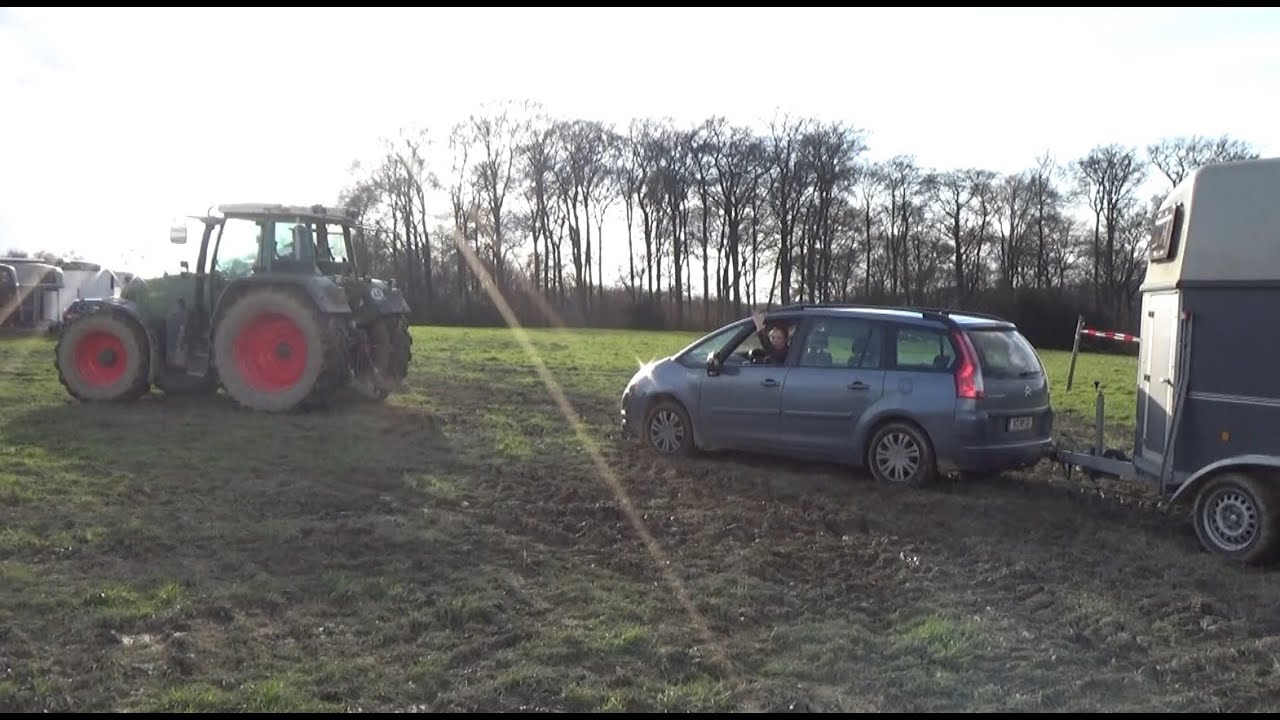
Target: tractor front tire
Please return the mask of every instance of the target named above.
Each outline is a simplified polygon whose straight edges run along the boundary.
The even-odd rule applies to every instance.
[[[355,357],[352,362],[360,376],[356,378],[355,387],[360,396],[376,402],[385,401],[390,394],[403,386],[404,378],[408,378],[408,366],[413,356],[413,338],[408,331],[408,325],[400,315],[384,315],[373,320],[363,330],[370,356]]]
[[[402,316],[396,315],[383,317],[382,321],[387,328],[390,335],[391,345],[391,354],[389,366],[388,378],[398,388],[407,378],[412,358],[412,337],[409,331],[407,320]]]
[[[71,396],[84,401],[112,401],[135,400],[149,391],[150,346],[145,331],[131,318],[115,312],[98,312],[77,319],[62,329],[55,350],[55,364],[60,382]]]
[[[286,412],[306,406],[324,404],[336,388],[335,353],[339,351],[330,320],[310,302],[293,293],[277,289],[251,291],[237,300],[221,318],[215,331],[213,354],[219,380],[230,397],[241,407],[264,412]]]

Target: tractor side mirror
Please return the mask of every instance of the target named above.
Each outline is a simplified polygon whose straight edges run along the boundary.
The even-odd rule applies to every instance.
[[[184,273],[182,274],[187,274],[189,271],[189,265],[188,261],[184,260],[180,262],[180,267]]]
[[[187,240],[187,230],[185,226],[172,226],[170,232],[170,241],[174,244],[186,244]]]

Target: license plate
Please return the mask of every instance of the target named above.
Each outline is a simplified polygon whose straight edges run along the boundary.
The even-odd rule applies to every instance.
[[[1010,432],[1017,432],[1029,430],[1032,428],[1033,418],[1029,416],[1022,417],[1014,417],[1009,419],[1008,428]]]

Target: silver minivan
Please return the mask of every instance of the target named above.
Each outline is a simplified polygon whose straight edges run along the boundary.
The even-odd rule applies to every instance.
[[[666,456],[696,451],[737,450],[808,459],[843,462],[869,470],[878,481],[921,485],[941,474],[985,474],[1034,465],[1052,453],[1053,412],[1047,376],[1037,352],[1013,324],[993,316],[942,310],[825,304],[785,306],[720,328],[671,356],[643,366],[628,383],[621,397],[621,421],[624,432]]]

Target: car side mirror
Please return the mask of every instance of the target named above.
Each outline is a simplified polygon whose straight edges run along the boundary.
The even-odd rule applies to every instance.
[[[714,352],[708,354],[706,361],[706,370],[708,375],[713,376],[719,375],[722,369],[722,365],[721,362]]]
[[[187,230],[185,226],[172,226],[170,232],[170,241],[174,244],[186,244],[187,240]]]

